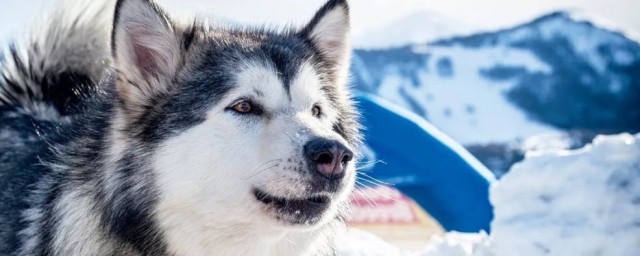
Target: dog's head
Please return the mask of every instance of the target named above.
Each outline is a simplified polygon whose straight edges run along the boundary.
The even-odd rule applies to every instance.
[[[348,5],[345,0],[330,0],[305,27],[276,32],[271,30],[206,26],[198,22],[185,25],[173,21],[156,5],[146,0],[122,0],[118,3],[114,25],[112,47],[119,103],[120,126],[122,133],[140,153],[150,155],[153,179],[159,189],[157,216],[182,216],[192,224],[206,226],[216,223],[263,223],[276,228],[316,227],[338,216],[354,184],[354,149],[358,141],[357,117],[347,87],[350,54]]]

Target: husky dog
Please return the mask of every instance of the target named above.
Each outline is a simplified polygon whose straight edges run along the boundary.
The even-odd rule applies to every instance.
[[[172,19],[151,0],[120,0],[115,3],[86,1],[78,8],[61,5],[25,45],[9,48],[3,59],[0,81],[0,255],[334,255],[335,235],[343,229],[355,175],[354,150],[360,142],[357,115],[347,84],[350,56],[348,3],[344,0],[329,0],[305,27],[279,30],[212,25],[197,21],[185,23]]]

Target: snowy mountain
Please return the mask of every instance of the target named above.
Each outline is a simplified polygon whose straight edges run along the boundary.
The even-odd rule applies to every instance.
[[[569,12],[555,12],[510,29],[458,37],[426,43],[388,49],[368,50],[355,50],[353,67],[354,82],[359,89],[382,96],[421,115],[460,142],[467,145],[474,144],[501,143],[522,140],[536,134],[561,131],[576,130],[598,133],[640,132],[640,44],[621,32],[596,25],[592,22]]]
[[[400,18],[382,27],[354,36],[354,46],[366,49],[396,47],[410,44],[427,42],[435,40],[463,34],[467,34],[474,30],[474,26],[462,22],[456,19],[434,11],[423,10]]]

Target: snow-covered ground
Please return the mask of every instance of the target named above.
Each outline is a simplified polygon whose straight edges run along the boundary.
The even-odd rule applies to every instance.
[[[356,231],[349,234],[348,238],[356,241],[346,244],[343,255],[403,255],[448,256],[580,255],[623,256],[640,255],[640,135],[623,134],[615,136],[599,136],[589,145],[579,150],[539,151],[529,154],[525,160],[517,165],[491,188],[491,201],[495,208],[495,217],[490,235],[450,233],[429,243],[422,252],[415,253],[402,252],[381,241]]]
[[[515,166],[491,191],[491,200],[495,208],[491,247],[496,255],[522,255],[524,251],[531,255],[640,255],[640,136],[621,135],[606,137],[602,136],[595,139],[593,144],[582,149],[573,151],[549,152],[530,156],[522,163]]]

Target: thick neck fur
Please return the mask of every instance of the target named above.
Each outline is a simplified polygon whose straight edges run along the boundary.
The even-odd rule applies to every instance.
[[[97,95],[86,108],[86,114],[78,117],[61,137],[58,143],[52,145],[49,160],[44,160],[52,171],[43,177],[31,196],[33,207],[23,214],[28,227],[20,233],[23,244],[19,255],[208,255],[212,254],[221,255],[333,255],[331,234],[345,227],[342,221],[334,220],[315,230],[292,230],[286,231],[226,222],[208,224],[217,228],[202,229],[202,224],[185,219],[172,219],[171,212],[158,213],[155,207],[158,199],[154,190],[152,170],[148,169],[149,148],[125,135],[124,120],[112,81],[98,87]],[[179,224],[169,230],[160,230],[156,224],[158,215],[163,216],[163,221],[174,221]]]

